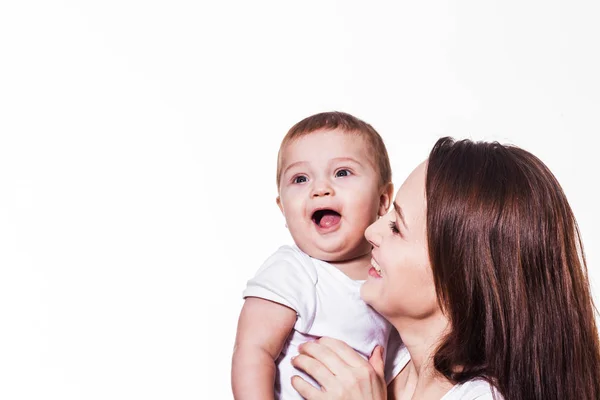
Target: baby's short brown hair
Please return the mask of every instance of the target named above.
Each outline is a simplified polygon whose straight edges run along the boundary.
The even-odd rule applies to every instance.
[[[380,179],[380,185],[384,185],[392,181],[392,173],[388,153],[382,138],[374,128],[369,124],[347,113],[334,111],[321,113],[310,116],[297,123],[291,128],[283,139],[280,146],[277,163],[277,186],[279,189],[282,170],[282,150],[291,142],[308,134],[321,130],[333,130],[337,129],[349,134],[354,134],[365,139],[368,146],[368,150],[373,158],[374,165],[378,171]]]

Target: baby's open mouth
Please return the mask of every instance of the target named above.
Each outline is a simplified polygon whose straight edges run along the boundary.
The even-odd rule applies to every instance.
[[[337,224],[341,220],[341,215],[337,212],[333,210],[329,209],[323,209],[313,212],[312,219],[315,224],[322,228],[328,228]]]

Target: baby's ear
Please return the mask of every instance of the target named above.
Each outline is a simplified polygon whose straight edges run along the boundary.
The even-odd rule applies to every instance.
[[[276,198],[276,202],[279,208],[282,213],[283,215],[284,213],[284,211],[283,206],[281,201],[280,196],[277,196]]]
[[[382,216],[386,214],[393,200],[393,192],[394,188],[393,183],[389,182],[383,186],[380,197],[380,201],[378,213],[379,216]]]

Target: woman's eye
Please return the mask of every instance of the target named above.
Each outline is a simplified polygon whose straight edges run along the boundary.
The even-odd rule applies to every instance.
[[[342,170],[338,170],[335,175],[337,177],[345,177],[351,175],[350,171],[346,169],[340,169]]]
[[[399,235],[400,233],[400,232],[397,225],[395,221],[390,221],[389,226],[393,234]]]
[[[293,183],[303,183],[307,182],[307,180],[306,176],[298,176],[293,179]]]

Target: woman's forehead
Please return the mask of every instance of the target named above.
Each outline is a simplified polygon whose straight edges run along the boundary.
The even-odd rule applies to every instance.
[[[423,209],[426,201],[425,190],[425,185],[427,162],[425,161],[416,167],[406,179],[399,189],[396,195],[395,202],[410,215],[410,211],[414,212]]]
[[[413,197],[417,196],[424,195],[425,191],[425,183],[427,163],[428,162],[424,161],[416,167],[409,175],[400,187],[395,197]]]

